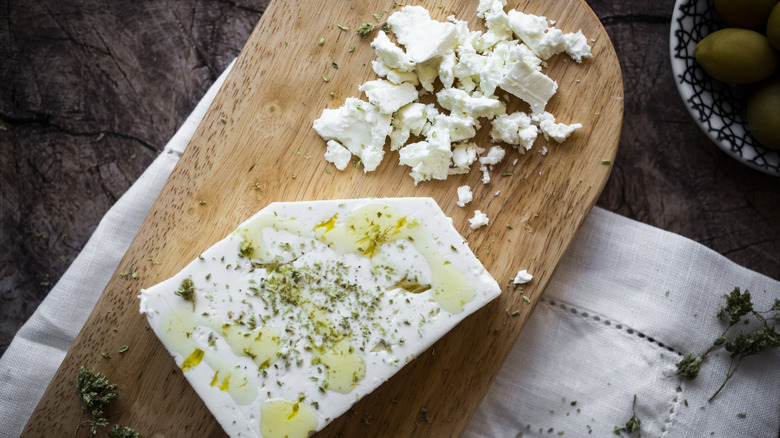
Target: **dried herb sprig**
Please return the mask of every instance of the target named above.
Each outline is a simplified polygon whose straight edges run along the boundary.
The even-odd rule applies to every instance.
[[[195,300],[196,300],[194,283],[191,277],[186,277],[181,283],[180,288],[173,293],[183,298],[184,300],[192,302],[193,308],[194,310],[195,306]]]
[[[77,375],[76,384],[80,404],[82,408],[77,427],[74,434],[75,438],[82,426],[88,425],[90,428],[90,436],[95,436],[99,429],[108,425],[108,421],[104,416],[103,410],[108,403],[116,397],[116,385],[110,383],[104,375],[91,369],[87,369],[82,366],[79,370]],[[85,421],[82,421],[84,414],[89,414],[92,418]]]
[[[117,424],[115,424],[107,433],[109,438],[140,438],[140,434],[131,428]]]
[[[636,415],[635,409],[636,409],[637,396],[634,395],[632,407],[632,415],[628,421],[626,422],[624,427],[614,426],[614,434],[620,435],[623,431],[629,434],[636,433],[638,438],[641,437],[641,421]]]
[[[718,309],[717,318],[728,321],[728,326],[713,342],[707,350],[701,355],[689,354],[676,364],[677,368],[676,375],[692,379],[697,377],[702,363],[715,348],[722,346],[731,355],[731,362],[725,378],[721,385],[708,401],[712,401],[726,385],[736,372],[743,359],[749,356],[760,354],[769,349],[780,347],[780,335],[776,331],[776,326],[769,323],[780,321],[780,299],[775,299],[774,303],[769,310],[763,312],[755,311],[749,291],[742,292],[740,288],[736,287],[730,294],[725,295],[726,305]],[[749,333],[741,332],[729,341],[726,336],[731,329],[741,321],[748,322],[752,316],[761,326]]]

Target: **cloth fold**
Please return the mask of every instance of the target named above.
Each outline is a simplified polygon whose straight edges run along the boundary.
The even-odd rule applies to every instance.
[[[739,266],[693,241],[594,207],[553,276],[544,295],[467,430],[465,437],[566,436],[613,436],[615,426],[623,426],[633,413],[640,419],[642,436],[674,437],[711,436],[732,437],[777,437],[780,419],[780,352],[774,351],[748,358],[714,401],[706,402],[725,378],[731,360],[721,348],[705,359],[699,378],[689,381],[673,376],[676,364],[687,352],[703,353],[725,327],[715,316],[725,301],[722,297],[736,286],[750,290],[757,309],[767,309],[780,295],[780,283]],[[0,437],[18,436],[109,280],[229,71],[230,67],[215,82],[160,155],[105,216],[83,250],[0,358]],[[436,421],[436,412],[429,412],[430,421]]]

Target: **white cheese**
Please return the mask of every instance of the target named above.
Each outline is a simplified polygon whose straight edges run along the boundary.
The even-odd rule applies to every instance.
[[[447,130],[450,136],[450,141],[453,143],[473,138],[476,134],[476,130],[479,129],[479,124],[473,117],[456,113],[450,115],[440,114],[435,118],[434,127]]]
[[[444,129],[433,128],[424,141],[410,144],[399,150],[399,163],[405,165],[412,167],[410,174],[414,180],[415,186],[420,182],[435,179],[442,180],[447,179],[450,160],[452,155],[448,131]]]
[[[389,81],[379,79],[371,81],[365,83],[359,87],[359,91],[365,92],[369,102],[378,107],[381,113],[386,114],[390,114],[396,111],[403,106],[414,101],[418,98],[418,93],[414,85],[407,83],[396,85]]]
[[[558,87],[556,82],[527,63],[523,61],[516,61],[499,86],[504,90],[516,96],[529,104],[531,108],[531,112],[535,114],[543,111],[548,101],[555,93]]]
[[[402,72],[388,67],[385,63],[380,60],[374,60],[372,63],[372,68],[377,75],[395,84],[399,84],[407,82],[415,86],[419,85],[419,81],[417,75],[413,72]]]
[[[347,411],[356,400],[375,389],[470,314],[498,296],[501,288],[483,267],[434,201],[428,198],[342,200],[270,204],[169,279],[140,292],[140,310],[185,377],[229,436],[305,438]]]
[[[396,69],[400,72],[411,72],[414,68],[415,64],[404,51],[390,40],[386,33],[380,31],[372,42],[370,47],[374,48],[377,56],[385,65],[392,69]]]
[[[555,28],[549,28],[540,41],[535,51],[541,60],[546,60],[559,53],[565,51],[566,47],[564,36],[562,30]]]
[[[533,278],[533,276],[526,271],[528,270],[520,270],[514,278],[513,283],[517,285],[520,284],[524,284],[530,282]]]
[[[475,143],[471,142],[472,143],[460,143],[454,146],[452,152],[452,161],[453,167],[449,169],[449,174],[455,174],[468,173],[472,164],[477,161],[478,155],[484,152],[484,149],[480,147]]]
[[[517,146],[523,150],[529,150],[532,146],[537,136],[537,127],[532,124],[531,117],[524,113],[520,112],[516,112],[511,114],[501,115],[492,120],[491,139],[495,142],[502,142]]]
[[[428,112],[439,114],[437,109],[431,104],[427,105],[415,102],[406,105],[398,110],[394,115],[392,124],[394,129],[390,136],[391,138],[391,150],[397,150],[403,146],[409,138],[411,134],[419,136],[425,124],[428,120]]]
[[[327,148],[324,156],[327,161],[333,163],[338,170],[344,170],[349,163],[352,154],[342,145],[338,142],[334,140],[329,140],[327,143]]]
[[[437,57],[421,63],[418,63],[415,68],[415,72],[423,89],[429,92],[434,92],[434,81],[438,76],[439,68],[441,61],[441,57]]]
[[[587,38],[583,35],[581,29],[577,32],[564,35],[565,49],[566,53],[574,60],[578,63],[581,63],[583,59],[592,58],[591,48],[588,44]]]
[[[454,80],[454,71],[457,61],[456,56],[454,51],[449,51],[442,55],[442,59],[439,65],[438,74],[440,80],[446,89],[452,87]]]
[[[487,155],[479,158],[480,163],[484,166],[492,166],[499,163],[505,155],[505,150],[499,146],[492,146],[489,151]]]
[[[544,35],[548,28],[548,25],[546,17],[527,14],[516,10],[509,10],[507,14],[510,27],[519,38],[524,43],[535,53]]]
[[[561,123],[556,123],[555,118],[550,112],[544,112],[543,113],[532,116],[532,121],[539,126],[546,139],[553,138],[556,142],[561,143],[565,141],[575,130],[582,128],[582,124],[577,123],[569,125]]]
[[[467,204],[473,200],[473,194],[469,185],[465,185],[457,188],[457,193],[458,199],[456,203],[459,207],[463,207]]]
[[[488,225],[489,219],[486,214],[483,213],[479,210],[475,210],[474,217],[469,219],[471,229],[477,229],[483,226]]]
[[[484,165],[481,165],[479,169],[482,173],[482,177],[481,182],[486,185],[486,184],[490,183],[491,179],[488,166]]]
[[[498,99],[484,96],[474,97],[470,95],[465,91],[454,88],[448,88],[440,91],[436,94],[438,103],[444,108],[456,114],[464,114],[475,118],[484,117],[491,119],[497,115],[502,114],[506,112],[506,105]]]
[[[336,140],[352,153],[360,158],[364,167],[364,172],[374,171],[381,161],[384,154],[383,148],[386,138],[391,133],[391,115],[380,113],[379,108],[368,102],[353,98],[347,98],[343,106],[337,109],[324,109],[319,119],[313,121],[313,128],[325,140]]]
[[[498,9],[503,10],[503,7],[506,6],[507,2],[506,0],[480,0],[477,7],[477,11],[476,16],[480,18],[485,18],[485,13],[492,10]]]
[[[429,12],[421,6],[404,6],[401,10],[390,15],[387,21],[396,37],[398,42],[406,48],[406,53],[412,62],[417,63],[423,62],[434,57],[443,55],[444,53],[453,49],[457,43],[458,35],[454,24],[441,22],[431,19]]]

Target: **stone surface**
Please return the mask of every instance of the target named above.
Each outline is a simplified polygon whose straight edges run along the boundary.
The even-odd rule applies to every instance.
[[[0,4],[0,119],[0,243],[5,250],[0,257],[0,353],[79,252],[106,211],[154,159],[215,78],[240,51],[268,1],[157,0],[153,2],[25,0]],[[648,2],[617,0],[589,0],[610,35],[622,65],[626,99],[623,133],[613,173],[597,205],[628,217],[686,236],[711,248],[739,264],[780,280],[780,178],[765,175],[735,162],[712,144],[693,122],[678,95],[670,69],[668,42],[673,1]]]

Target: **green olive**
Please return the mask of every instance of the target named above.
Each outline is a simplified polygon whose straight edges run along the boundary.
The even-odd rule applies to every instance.
[[[727,28],[709,34],[696,45],[695,52],[696,60],[711,77],[727,83],[742,84],[757,82],[770,76],[776,68],[780,60],[764,35],[750,30],[734,28]]]
[[[780,2],[773,8],[768,20],[766,30],[767,37],[770,43],[775,49],[780,51]]]
[[[774,77],[759,84],[752,90],[748,98],[747,113],[747,120],[749,128],[756,140],[766,147],[772,149],[780,150],[780,75],[775,75]]]
[[[750,29],[763,32],[770,12],[778,0],[714,0],[716,10],[723,20],[731,26],[741,28]]]

